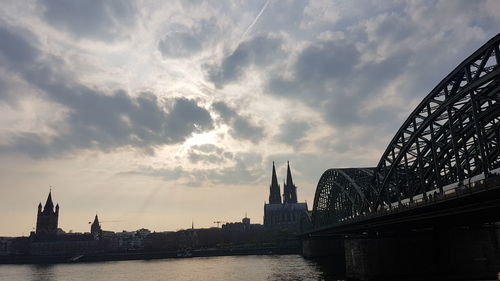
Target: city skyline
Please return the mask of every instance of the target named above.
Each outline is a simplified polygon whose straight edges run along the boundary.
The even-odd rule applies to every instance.
[[[36,219],[36,226],[31,233],[42,234],[48,233],[55,235],[60,230],[67,232],[62,227],[58,227],[59,203],[54,204],[52,198],[52,187],[51,187],[44,204],[41,200],[38,206],[38,211]],[[293,183],[292,175],[289,161],[287,161],[286,182],[284,179],[283,190],[277,183],[277,178],[274,160],[273,162],[271,181],[271,186],[269,191],[270,195],[270,199],[267,203],[283,205],[293,205],[297,203],[297,192],[296,187]],[[99,226],[98,214],[96,213],[93,221],[87,222],[90,224]],[[275,193],[277,192],[276,196],[279,196],[279,202],[271,202],[271,194]],[[216,223],[218,228],[220,223],[234,223],[229,221],[215,221],[212,223]],[[243,219],[251,220],[247,216],[247,211]],[[194,229],[194,221],[191,221],[191,229]],[[307,207],[304,207],[305,213],[307,213]],[[104,222],[118,222],[113,220]],[[82,231],[82,233],[87,233],[90,231]],[[73,233],[72,228],[68,232]],[[276,184],[278,186],[272,186]]]
[[[290,161],[299,198],[312,205],[316,184],[326,168],[366,165],[375,166],[383,150],[412,109],[464,58],[498,32],[500,7],[498,1],[410,2],[386,1],[178,1],[166,5],[153,1],[87,1],[42,1],[6,1],[0,11],[0,236],[28,235],[35,226],[37,204],[45,198],[51,185],[54,201],[61,204],[60,227],[67,231],[88,231],[88,223],[97,212],[101,220],[120,221],[102,227],[106,230],[132,230],[144,227],[159,231],[189,228],[192,221],[199,227],[212,227],[215,220],[238,221],[247,213],[253,222],[262,223],[264,201],[268,200],[272,162],[276,161],[278,184],[286,178],[286,160]]]
[[[55,211],[58,215],[59,211],[59,202],[54,206],[52,200],[52,186],[50,186],[48,196],[44,204],[42,199],[38,205],[38,215],[34,222],[34,226],[31,230],[31,232],[37,232],[40,227],[38,224],[40,213],[43,207],[43,212],[50,212]],[[287,185],[289,183],[293,185],[291,174],[291,170],[289,161],[286,162],[286,176],[283,176],[283,189],[282,191],[278,184],[278,192],[284,191],[278,196],[283,197],[283,204],[286,204],[285,199],[288,196],[296,196],[293,198],[298,198],[296,188],[292,191],[287,191],[285,188],[285,178]],[[69,224],[67,229],[60,225],[58,227],[58,218],[56,216],[54,229],[60,229],[65,232],[74,233],[89,233],[89,229],[82,229],[74,230]],[[206,228],[215,227],[211,224],[217,224],[217,228],[219,227],[219,223],[233,223],[233,221],[215,221],[211,222],[202,222],[201,225]],[[194,220],[192,220],[190,227],[183,227],[172,229],[152,229],[152,231],[178,231],[178,230],[194,228]],[[275,164],[273,160],[272,173],[270,180],[273,183],[278,177],[275,171]],[[134,231],[139,228],[144,229],[139,223],[136,227],[136,229],[124,229],[121,231]],[[106,220],[105,223],[120,222],[120,220]],[[95,213],[94,224],[98,217],[98,213]],[[247,211],[245,211],[245,216],[240,218],[247,219]],[[29,234],[22,232],[20,236],[25,236]],[[295,195],[287,195],[287,192],[291,192]],[[119,232],[116,228],[111,231],[115,231]],[[234,221],[238,222],[238,218]],[[258,223],[259,219],[255,219]],[[91,220],[87,223],[90,224]],[[80,221],[78,224],[82,224]],[[109,228],[110,231],[112,228]]]

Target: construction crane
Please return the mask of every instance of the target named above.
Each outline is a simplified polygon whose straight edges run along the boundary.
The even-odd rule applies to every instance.
[[[226,221],[215,221],[212,223],[217,224],[217,227],[218,229],[221,223],[226,223]]]

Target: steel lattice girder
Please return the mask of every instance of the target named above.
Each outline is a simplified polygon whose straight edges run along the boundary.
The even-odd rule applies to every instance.
[[[370,181],[373,176],[373,172],[374,168],[348,168],[346,169],[330,169],[324,172],[319,181],[316,191],[313,208],[313,213],[312,220],[313,226],[317,226],[335,222],[343,218],[360,214],[369,207],[370,198],[365,197],[370,193],[367,189],[371,188]]]
[[[487,176],[492,169],[498,168],[498,139],[494,132],[498,130],[499,116],[500,51],[499,52],[500,35],[497,35],[464,61],[442,81],[431,92],[412,113],[399,130],[387,148],[378,164],[372,184],[376,193],[371,196],[375,199],[372,207],[376,208],[385,202],[393,202],[403,197],[410,197],[455,182],[462,182],[465,178],[483,173]]]
[[[440,189],[449,184],[462,183],[465,179],[482,174],[487,178],[491,170],[500,168],[500,33],[475,52],[457,67],[430,92],[411,114],[398,131],[386,149],[376,168],[356,169],[358,168],[328,169],[321,177],[317,187],[313,207],[312,221],[315,227],[337,222],[351,216],[375,210],[384,204],[390,204],[435,189]]]

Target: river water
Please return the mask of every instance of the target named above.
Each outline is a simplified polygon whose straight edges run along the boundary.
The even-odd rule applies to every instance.
[[[266,256],[236,256],[156,260],[144,261],[125,261],[45,265],[0,265],[0,281],[81,281],[86,280],[101,281],[145,281],[176,280],[180,281],[197,280],[234,280],[243,281],[258,280],[275,281],[284,280],[288,281],[297,280],[343,280],[338,275],[330,272],[331,266],[324,261],[307,260],[298,255],[291,255],[275,256],[270,255]]]

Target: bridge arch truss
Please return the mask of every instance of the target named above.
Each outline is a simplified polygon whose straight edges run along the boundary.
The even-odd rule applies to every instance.
[[[443,192],[443,188],[455,185],[460,185],[474,177],[486,178],[500,169],[500,33],[486,43],[458,66],[431,91],[408,117],[389,144],[375,168],[361,169],[357,168],[329,169],[321,176],[316,192],[313,207],[313,222],[315,226],[338,222],[354,214],[361,214],[417,196],[426,196],[430,192]]]

